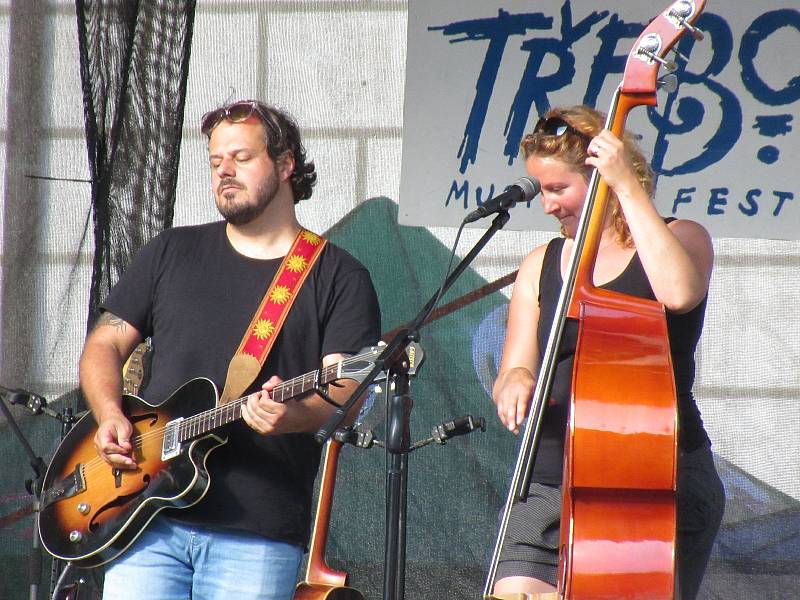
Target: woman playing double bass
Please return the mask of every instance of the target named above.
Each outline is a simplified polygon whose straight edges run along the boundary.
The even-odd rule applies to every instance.
[[[682,600],[691,600],[696,596],[723,513],[724,492],[712,460],[709,441],[691,391],[695,373],[694,352],[701,333],[714,252],[708,233],[697,222],[660,218],[652,201],[653,173],[630,136],[626,134],[622,140],[603,128],[604,114],[581,106],[550,110],[522,143],[528,174],[538,179],[542,185],[541,200],[545,212],[559,219],[563,236],[535,249],[523,261],[513,289],[503,356],[492,393],[499,418],[510,431],[517,433],[528,412],[538,370],[586,194],[592,168],[596,168],[610,188],[612,206],[602,232],[594,273],[595,286],[656,300],[665,306],[678,403],[677,570]],[[559,544],[560,492],[565,435],[578,323],[569,319],[557,357],[558,363],[550,399],[545,410],[528,501],[514,505],[498,565],[494,594],[555,591]]]

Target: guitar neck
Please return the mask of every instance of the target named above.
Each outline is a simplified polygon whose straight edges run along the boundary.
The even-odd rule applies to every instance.
[[[178,441],[183,442],[210,432],[218,428],[236,421],[242,417],[242,406],[247,402],[247,396],[245,396],[187,418],[178,424]],[[271,396],[274,401],[283,403],[315,389],[319,385],[325,385],[338,378],[340,362],[318,370],[307,373],[281,383],[272,390]]]

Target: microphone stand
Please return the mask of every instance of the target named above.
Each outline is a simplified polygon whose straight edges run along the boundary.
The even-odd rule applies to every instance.
[[[410,324],[399,331],[376,360],[372,369],[345,403],[339,407],[315,436],[320,444],[324,443],[340,425],[349,411],[380,373],[387,372],[387,385],[390,378],[394,383],[394,394],[387,404],[385,449],[389,456],[386,468],[386,514],[384,584],[384,600],[403,600],[405,587],[406,529],[408,466],[408,455],[411,450],[410,433],[410,418],[413,402],[410,391],[407,363],[403,365],[406,346],[419,340],[419,330],[425,323],[435,304],[447,291],[490,240],[508,221],[510,217],[507,209],[501,208],[491,225],[470,251],[447,277],[441,288],[429,301]]]
[[[5,400],[10,391],[0,387],[0,395],[3,399],[0,403],[0,408],[15,435],[24,449],[35,475],[34,479],[26,481],[26,486],[29,492],[33,495],[32,512],[34,518],[33,525],[33,538],[29,566],[29,600],[39,600],[39,588],[41,580],[42,553],[39,540],[38,525],[38,517],[42,480],[47,467],[42,458],[37,455],[24,435],[7,406]],[[11,393],[10,401],[12,402],[15,394]]]
[[[32,495],[33,535],[29,566],[29,600],[38,600],[41,581],[42,553],[38,528],[38,517],[40,505],[43,480],[47,467],[42,458],[37,455],[21,430],[6,404],[6,400],[13,405],[23,403],[35,415],[44,413],[57,419],[62,422],[62,438],[76,420],[72,412],[71,407],[67,407],[64,416],[46,407],[46,401],[40,397],[33,397],[25,404],[25,395],[17,390],[13,390],[0,386],[0,409],[25,451],[35,475],[33,479],[26,481],[26,488]]]

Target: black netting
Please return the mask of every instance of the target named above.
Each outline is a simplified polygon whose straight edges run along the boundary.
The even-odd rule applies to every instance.
[[[73,178],[85,165],[82,152],[69,157],[71,162],[51,159],[53,140],[43,136],[46,92],[22,87],[11,99],[16,132],[8,141],[9,155],[27,162],[13,170],[13,195],[20,207],[5,203],[6,227],[14,227],[4,241],[3,272],[5,287],[15,292],[4,294],[4,320],[3,383],[48,394],[53,414],[80,406],[78,389],[56,397],[51,392],[73,386],[77,348],[70,358],[70,370],[42,368],[40,364],[57,363],[74,350],[67,343],[70,322],[78,321],[82,330],[86,313],[79,299],[88,297],[88,327],[95,321],[98,306],[136,251],[157,233],[172,225],[190,50],[195,9],[195,0],[159,2],[76,0],[78,44],[90,181]],[[52,563],[39,547],[30,547],[37,534],[32,530],[31,499],[21,484],[33,474],[4,418],[0,417],[0,455],[4,460],[0,501],[0,599],[30,597],[49,598],[63,565]],[[14,74],[19,81],[46,86],[50,78],[32,68],[49,60],[53,52],[36,46],[48,38],[46,28],[60,17],[20,4],[11,16],[20,51],[15,51]],[[17,420],[34,451],[46,460],[60,437],[59,425],[47,417],[34,417],[16,409]],[[78,185],[90,189],[94,240],[90,293],[84,294],[87,283],[82,266],[88,238],[89,214],[78,216],[78,203],[72,200]],[[81,575],[88,583],[70,594],[69,598],[98,598],[102,569],[66,575],[64,582],[68,587]],[[34,373],[56,380],[51,383],[33,379]],[[52,172],[53,165],[66,165],[67,172]],[[74,135],[59,122],[61,136]],[[44,251],[52,252],[56,259],[41,259]],[[69,27],[74,38],[74,21],[70,14]],[[30,350],[49,335],[38,351]],[[28,210],[23,203],[33,204],[36,210]],[[47,276],[41,265],[49,263]]]
[[[76,0],[87,144],[92,181],[92,200],[94,221],[95,249],[88,320],[90,327],[96,317],[98,306],[138,248],[156,234],[172,224],[185,96],[195,5],[195,0],[171,0],[167,2],[112,2]]]

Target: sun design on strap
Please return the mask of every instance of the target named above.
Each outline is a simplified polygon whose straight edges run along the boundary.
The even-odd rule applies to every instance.
[[[278,304],[284,304],[291,298],[291,293],[288,287],[281,285],[277,285],[270,293],[270,299],[273,303]]]
[[[321,237],[310,231],[306,230],[301,235],[302,239],[311,245],[316,246],[321,242]]]
[[[259,319],[256,323],[253,330],[253,335],[260,340],[266,339],[268,337],[274,332],[275,328],[274,324],[268,319]]]
[[[303,271],[306,267],[307,263],[306,259],[301,256],[295,255],[291,255],[287,260],[286,268],[290,271],[295,273]]]

